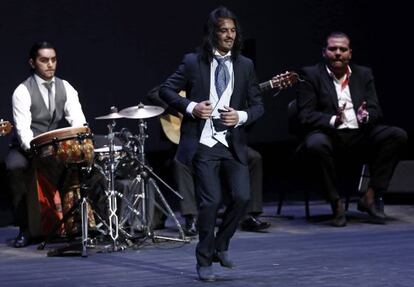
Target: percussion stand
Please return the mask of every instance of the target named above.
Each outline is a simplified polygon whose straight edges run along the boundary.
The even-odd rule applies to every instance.
[[[114,143],[114,134],[113,130],[116,125],[115,120],[111,120],[113,121],[107,126],[109,131],[108,135],[109,145],[109,161],[108,165],[109,169],[108,175],[106,196],[107,194],[109,213],[108,217],[109,225],[109,234],[113,241],[113,251],[117,251],[117,241],[119,234],[118,232],[119,228],[118,221],[118,217],[116,213],[117,209],[117,201],[115,187],[115,181],[114,177],[115,169],[115,161],[114,154],[115,150]]]
[[[67,169],[77,169],[79,183],[80,189],[80,197],[74,205],[66,212],[61,220],[54,225],[49,234],[46,238],[37,248],[39,250],[43,250],[48,242],[50,242],[53,237],[57,231],[67,220],[75,211],[79,209],[81,214],[81,257],[88,257],[87,251],[88,231],[88,198],[87,200],[88,187],[85,183],[85,179],[89,174],[91,170],[90,166],[86,164],[81,164],[71,164],[67,166]],[[66,251],[72,250],[71,245],[49,251],[48,255],[51,256],[61,255]],[[91,136],[91,134],[82,135],[78,134],[78,140],[81,141],[86,138]]]
[[[156,174],[152,170],[149,166],[146,165],[145,152],[144,148],[145,146],[145,141],[148,136],[145,131],[147,127],[146,123],[143,119],[139,119],[139,135],[132,137],[139,143],[137,148],[134,144],[134,150],[133,152],[139,165],[138,174],[135,179],[139,185],[139,191],[142,202],[142,208],[143,230],[146,237],[151,238],[154,243],[158,239],[190,243],[188,238],[185,237],[184,232],[174,213],[161,192],[155,181],[152,177],[156,178],[160,182],[168,189],[175,194],[178,198],[183,199],[183,197],[171,187]],[[153,187],[156,193],[159,197],[163,206],[166,210],[158,206],[164,214],[172,218],[179,231],[180,238],[178,238],[155,235],[152,229],[150,220],[149,207],[150,207],[149,184]]]

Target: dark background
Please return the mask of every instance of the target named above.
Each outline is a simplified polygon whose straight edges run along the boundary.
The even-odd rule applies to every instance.
[[[111,106],[122,108],[137,105],[151,88],[159,84],[174,71],[185,53],[190,52],[200,43],[203,25],[210,11],[220,5],[225,5],[236,13],[240,20],[246,41],[246,54],[255,60],[258,79],[264,81],[279,73],[315,63],[321,59],[321,47],[328,32],[339,30],[349,34],[352,40],[354,62],[372,67],[376,78],[377,90],[387,123],[401,126],[412,136],[414,129],[414,122],[411,118],[413,101],[411,84],[404,82],[410,79],[413,62],[411,50],[411,8],[401,0],[391,2],[340,0],[240,1],[159,1],[93,0],[1,0],[0,5],[0,93],[1,97],[0,118],[12,120],[11,97],[14,90],[29,74],[28,51],[33,42],[45,39],[55,44],[58,55],[58,70],[57,75],[69,81],[78,91],[85,115],[94,133],[103,134],[107,132],[105,121],[96,121],[95,117],[107,114]],[[288,89],[273,98],[273,91],[264,93],[266,114],[255,124],[250,133],[250,143],[263,154],[268,181],[286,163],[286,152],[292,148],[288,134],[286,114],[287,103],[295,97],[294,89]],[[149,155],[159,155],[153,165],[163,161],[164,157],[173,147],[162,135],[157,117],[148,120],[148,140],[146,146]],[[120,119],[116,128],[127,127],[135,134],[138,128],[136,120]],[[6,154],[10,136],[0,139],[0,162]],[[413,159],[413,150],[411,142],[403,159]]]

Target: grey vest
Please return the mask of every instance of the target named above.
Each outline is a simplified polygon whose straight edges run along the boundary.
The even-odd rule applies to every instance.
[[[31,105],[30,109],[32,116],[31,130],[33,131],[35,137],[40,134],[58,128],[59,122],[63,118],[64,112],[64,107],[67,98],[66,91],[64,87],[63,82],[60,78],[55,77],[55,99],[56,109],[52,117],[43,99],[40,91],[36,81],[33,75],[26,79],[23,83],[27,88],[29,92],[31,99]]]

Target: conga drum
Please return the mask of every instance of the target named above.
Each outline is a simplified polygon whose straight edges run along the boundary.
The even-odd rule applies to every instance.
[[[29,225],[30,231],[36,234],[36,230],[32,230],[31,226],[39,228],[40,224],[41,235],[48,234],[57,221],[61,219],[65,213],[69,211],[81,196],[80,192],[79,171],[80,167],[87,167],[93,164],[94,156],[93,135],[88,127],[68,127],[47,132],[39,135],[31,141],[31,146],[36,156],[37,192],[30,201],[38,204],[28,210],[30,220]],[[66,233],[71,234],[77,233],[80,229],[78,222],[79,217],[74,215],[69,217],[65,223],[65,229]],[[95,221],[91,207],[88,204],[88,218],[89,226],[95,226]],[[62,229],[60,233],[64,233]]]
[[[39,135],[31,141],[31,147],[40,158],[52,157],[57,161],[65,165],[76,164],[86,164],[90,166],[93,164],[94,155],[93,136],[89,128],[90,127],[70,127],[53,130]]]

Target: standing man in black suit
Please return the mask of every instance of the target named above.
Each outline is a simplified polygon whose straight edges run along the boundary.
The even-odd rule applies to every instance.
[[[199,242],[196,248],[197,270],[200,279],[206,281],[215,281],[215,276],[212,267],[212,262],[219,262],[224,267],[231,268],[235,266],[229,258],[228,249],[230,240],[237,228],[239,221],[245,213],[249,200],[249,172],[247,164],[247,147],[245,127],[259,118],[264,111],[259,88],[252,61],[240,55],[242,39],[239,25],[235,15],[225,7],[219,7],[210,13],[204,29],[204,36],[201,48],[198,52],[186,55],[176,71],[161,85],[160,96],[165,102],[184,115],[181,130],[181,135],[176,157],[180,162],[193,167],[195,175],[195,184],[199,218]],[[228,187],[230,200],[226,207],[222,223],[215,234],[215,227],[217,212],[222,201],[221,180]],[[177,94],[182,90],[187,91],[187,97],[183,98]]]
[[[405,131],[397,127],[386,126],[381,123],[382,115],[375,88],[373,75],[371,69],[361,66],[350,64],[352,53],[349,36],[341,32],[333,32],[327,38],[323,53],[324,63],[304,68],[303,73],[305,81],[301,82],[297,99],[298,103],[299,121],[308,132],[304,144],[305,149],[318,165],[322,180],[321,187],[331,204],[334,215],[333,225],[341,227],[346,225],[346,220],[344,207],[337,190],[337,163],[346,164],[345,159],[358,159],[368,163],[370,171],[370,180],[368,190],[360,200],[358,204],[358,210],[367,212],[377,221],[383,223],[385,218],[383,211],[378,209],[375,204],[375,197],[386,190],[398,160],[399,155],[407,140],[407,135]]]
[[[270,227],[270,222],[260,220],[259,217],[263,210],[263,162],[261,154],[252,148],[248,146],[247,154],[250,182],[250,201],[245,218],[240,222],[241,229],[245,231],[258,232]],[[197,218],[198,216],[195,194],[193,171],[190,167],[174,159],[173,164],[173,170],[175,182],[178,189],[184,199],[180,201],[180,205],[181,213],[185,220],[184,233],[188,236],[194,236],[198,234]],[[181,115],[176,111],[170,107],[159,97],[159,85],[149,91],[145,98],[151,103],[162,107],[166,110],[165,117],[161,116],[161,124],[167,138],[173,143],[178,144],[180,135],[177,125],[178,121],[181,125]],[[164,218],[160,218],[160,222],[156,225],[164,226]],[[185,97],[185,92],[183,91],[178,94]]]

